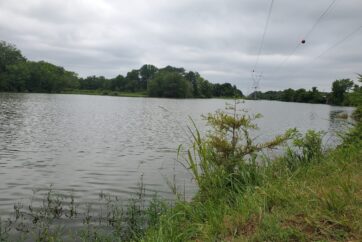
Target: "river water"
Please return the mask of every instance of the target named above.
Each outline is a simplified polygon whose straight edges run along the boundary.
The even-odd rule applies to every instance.
[[[179,144],[190,144],[187,128],[190,116],[202,131],[206,130],[205,123],[200,116],[224,107],[228,100],[216,99],[193,99],[181,100],[177,99],[135,98],[100,96],[49,94],[16,94],[0,93],[0,216],[9,214],[15,202],[22,202],[39,193],[48,190],[50,186],[62,193],[73,193],[78,201],[85,202],[96,200],[100,192],[109,193],[126,199],[137,191],[141,176],[148,195],[156,193],[165,198],[171,198],[172,194],[166,181],[175,181],[181,191],[185,191],[187,198],[191,197],[196,189],[188,172],[176,161]],[[334,139],[335,131],[340,130],[345,121],[336,118],[336,113],[343,111],[350,114],[354,109],[346,107],[335,107],[327,105],[290,103],[271,101],[245,101],[242,107],[253,113],[261,113],[264,117],[258,120],[259,129],[255,134],[259,140],[267,140],[289,128],[295,127],[304,132],[308,129],[325,130],[328,134],[325,143],[330,144]],[[41,194],[34,197],[40,198]]]

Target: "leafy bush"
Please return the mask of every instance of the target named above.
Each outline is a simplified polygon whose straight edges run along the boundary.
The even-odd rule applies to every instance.
[[[288,130],[285,134],[277,136],[272,140],[268,142],[256,144],[250,132],[258,128],[254,121],[262,116],[259,114],[253,115],[249,115],[247,111],[243,109],[238,109],[238,106],[241,102],[236,99],[233,105],[227,104],[225,110],[219,110],[204,117],[207,121],[207,124],[213,129],[203,138],[193,122],[194,129],[189,128],[194,140],[192,148],[187,153],[186,162],[198,185],[201,191],[200,193],[206,197],[215,195],[218,196],[224,194],[225,190],[232,191],[243,189],[248,185],[258,185],[262,180],[264,168],[257,163],[261,151],[265,149],[272,149],[292,138],[297,131],[294,129]]]
[[[358,106],[355,111],[354,111],[352,116],[357,122],[361,122],[362,120],[362,105],[360,106]]]
[[[322,136],[325,132],[319,132],[312,130],[308,130],[304,136],[300,132],[296,133],[292,143],[292,146],[288,146],[285,154],[283,160],[287,163],[287,167],[292,170],[293,170],[302,165],[310,162],[314,160],[319,160],[322,156],[323,152],[322,141]]]

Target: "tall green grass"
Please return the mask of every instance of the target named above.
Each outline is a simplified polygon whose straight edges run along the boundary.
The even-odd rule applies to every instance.
[[[151,199],[145,199],[145,188],[141,179],[138,192],[129,199],[125,201],[120,200],[118,197],[103,193],[99,193],[99,200],[94,203],[97,205],[83,204],[77,202],[72,194],[61,194],[55,191],[52,187],[45,193],[41,202],[31,201],[27,204],[18,203],[14,205],[14,215],[6,219],[0,219],[0,241],[127,241],[136,240],[144,235],[146,230],[151,226],[155,226],[158,222],[161,214],[165,212],[168,206],[167,202],[162,200],[156,195]]]
[[[289,164],[282,158],[259,170],[261,179],[257,183],[251,182],[241,190],[227,191],[214,191],[224,193],[225,197],[212,196],[208,198],[198,199],[199,195],[190,203],[181,202],[161,218],[159,225],[149,230],[142,241],[312,241],[348,240],[361,241],[362,234],[362,142],[359,141],[352,145],[340,147],[306,163],[290,168]]]

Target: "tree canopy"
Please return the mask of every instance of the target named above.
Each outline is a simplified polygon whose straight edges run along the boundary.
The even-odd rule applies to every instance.
[[[66,88],[77,88],[79,84],[78,81],[77,75],[73,72],[66,71],[65,69],[43,61],[37,62],[28,61],[24,61],[19,63],[7,66],[5,73],[2,74],[0,80],[0,90],[6,91],[29,92],[46,92],[50,93],[55,92],[60,92]]]
[[[348,91],[353,87],[354,83],[349,79],[340,79],[342,80],[337,80],[332,83],[332,87],[331,100],[332,104],[339,105],[348,104],[348,101],[346,97]]]
[[[5,71],[7,66],[10,65],[16,64],[22,62],[23,62],[27,59],[22,55],[21,51],[16,48],[15,45],[10,44],[4,41],[0,41],[0,73],[6,72]]]
[[[110,79],[103,76],[89,76],[85,78],[78,78],[78,74],[66,70],[62,67],[43,61],[36,62],[27,60],[15,46],[4,41],[0,41],[0,91],[15,92],[45,92],[50,93],[67,91],[68,90],[95,90],[108,91],[131,92],[143,92],[153,97],[192,98],[230,97],[243,95],[241,91],[229,83],[219,84],[214,84],[205,79],[197,72],[187,71],[181,67],[167,66],[163,68],[158,68],[154,65],[148,64],[143,65],[140,69],[134,69],[126,73],[126,76],[120,75]]]
[[[158,72],[152,80],[149,83],[147,91],[149,96],[154,97],[166,97],[185,98],[192,97],[192,88],[191,83],[188,82],[183,75],[176,71],[167,69]]]

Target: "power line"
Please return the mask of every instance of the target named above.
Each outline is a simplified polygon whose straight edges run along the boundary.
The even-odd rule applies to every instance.
[[[322,19],[330,10],[336,2],[338,0],[333,0],[329,5],[327,8],[319,17],[310,30],[304,37],[304,39],[308,39],[309,35],[313,32],[316,27]]]
[[[255,70],[258,64],[260,57],[264,44],[266,35],[269,25],[271,15],[273,7],[274,1],[275,0],[271,0],[270,6],[269,7],[267,16],[264,28],[262,37],[258,51],[257,57],[254,65],[252,70],[251,77],[253,84],[252,88],[254,89],[255,96],[257,91],[261,78],[262,78],[262,74],[261,73],[257,73]],[[256,100],[256,95],[255,98]]]
[[[312,26],[310,30],[305,34],[303,40],[297,44],[294,48],[284,60],[275,68],[273,72],[275,72],[279,70],[290,58],[290,57],[294,55],[297,50],[300,46],[305,43],[305,41],[311,34],[315,29],[316,27],[320,22],[327,14],[331,9],[333,7],[337,0],[333,0],[328,6],[324,12],[320,15]],[[303,42],[304,40],[304,43]]]
[[[258,51],[258,53],[255,64],[254,63],[253,71],[257,67],[260,57],[264,44],[265,38],[269,24],[271,15],[274,2],[274,0],[271,0],[271,3],[269,8],[267,17],[261,41]]]
[[[324,51],[313,59],[312,61],[313,61],[319,58],[324,55],[328,52],[341,44],[349,39],[355,34],[362,29],[362,26],[359,26],[359,27],[355,29],[351,32],[348,34],[343,38],[338,41]]]
[[[328,52],[340,45],[344,42],[348,40],[354,36],[357,33],[361,30],[362,30],[362,25],[360,26],[359,26],[352,31],[350,32],[342,38],[337,41],[329,47],[326,49],[321,53],[312,59],[309,63],[310,64],[317,60],[319,58],[326,54]],[[294,73],[294,77],[297,74],[302,72],[302,70],[298,69],[300,70],[296,73]]]

